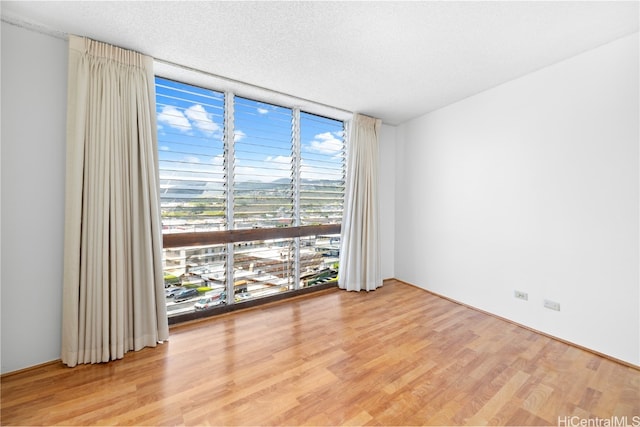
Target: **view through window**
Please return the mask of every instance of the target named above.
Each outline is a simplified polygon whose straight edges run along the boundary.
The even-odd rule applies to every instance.
[[[262,297],[337,280],[340,242],[339,227],[342,217],[345,171],[344,122],[298,110],[197,87],[157,77],[156,86],[161,203],[164,236],[173,235],[172,245],[165,242],[163,262],[168,316],[172,316]]]

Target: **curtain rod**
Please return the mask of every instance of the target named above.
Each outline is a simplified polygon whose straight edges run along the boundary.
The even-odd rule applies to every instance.
[[[68,41],[68,33],[61,31],[55,30],[49,27],[19,18],[14,16],[10,16],[2,15],[0,19],[3,22],[17,27],[35,32],[53,37],[58,39]]]
[[[227,82],[227,83],[246,86],[250,88],[273,93],[282,96],[299,100],[306,103],[315,104],[321,107],[347,114],[352,114],[353,112],[340,108],[296,96],[253,84],[218,75],[192,67],[180,64],[164,59],[152,57],[154,61],[170,66],[179,68],[186,71],[198,73]],[[46,26],[22,19],[17,17],[2,15],[1,21],[17,27],[53,37],[61,40],[68,41],[69,37],[68,33],[50,28]]]

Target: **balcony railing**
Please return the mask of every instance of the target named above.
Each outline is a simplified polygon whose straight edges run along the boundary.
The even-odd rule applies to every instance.
[[[209,245],[273,239],[282,238],[291,238],[318,235],[329,235],[340,234],[341,228],[341,224],[327,224],[323,225],[304,226],[294,227],[266,228],[239,230],[217,231],[182,233],[167,233],[163,234],[163,245],[164,249],[194,246],[205,246]]]
[[[163,234],[165,282],[169,320],[171,324],[264,303],[330,287],[336,285],[341,224],[220,231],[167,233]],[[178,296],[179,291],[185,291],[185,295]]]

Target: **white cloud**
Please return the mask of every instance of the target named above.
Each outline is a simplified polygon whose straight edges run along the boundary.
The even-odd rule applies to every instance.
[[[185,115],[191,122],[195,127],[206,133],[211,135],[220,131],[220,127],[212,119],[213,115],[207,111],[201,104],[195,104],[185,110]]]
[[[270,113],[269,112],[269,110],[264,108],[257,108],[257,112],[262,115]]]
[[[292,158],[291,156],[280,156],[272,157],[274,156],[269,156],[264,160],[267,162],[274,163],[279,165],[283,165],[282,168],[286,168],[289,169],[291,168]]]
[[[340,136],[340,132],[326,132],[314,136],[314,140],[312,140],[309,147],[311,151],[327,154],[331,155],[336,154],[341,150],[343,145],[342,141],[338,137]]]
[[[173,106],[168,106],[163,107],[162,111],[157,115],[157,119],[158,123],[164,123],[183,132],[188,132],[191,128],[191,124],[185,115],[180,110]]]
[[[255,160],[247,160],[246,162],[242,160],[237,161],[234,169],[235,175],[235,179],[240,182],[250,181],[271,182],[283,178],[291,178],[291,166],[292,158],[287,156],[268,156],[261,161]]]
[[[183,111],[174,106],[167,105],[163,107],[162,111],[157,116],[158,126],[159,130],[163,128],[162,124],[166,124],[185,133],[189,133],[194,127],[210,136],[221,132],[220,126],[213,120],[213,115],[207,111],[201,104],[194,104]]]
[[[301,159],[301,168],[300,166],[301,179],[326,180],[338,180],[342,179],[342,173],[339,171],[331,170],[327,170],[325,165],[312,164],[312,162],[307,162]]]
[[[202,162],[201,161],[199,157],[193,156],[184,156],[182,160],[182,161],[194,164],[198,164]]]
[[[234,171],[234,175],[235,175],[234,179],[239,182],[254,181],[264,181],[263,177],[260,177],[257,175],[259,171],[255,168],[250,166],[241,166],[236,164]]]
[[[235,130],[234,133],[234,142],[238,142],[242,140],[246,135],[246,133],[241,130]]]
[[[223,165],[224,163],[224,155],[222,154],[221,154],[214,156],[211,162],[214,165]]]

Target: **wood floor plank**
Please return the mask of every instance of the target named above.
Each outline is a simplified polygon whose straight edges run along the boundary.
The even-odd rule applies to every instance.
[[[172,328],[169,343],[125,355],[124,359],[107,364],[79,366],[70,370],[59,363],[1,377],[0,425],[314,425],[557,425],[559,417],[599,418],[624,417],[630,422],[640,414],[640,371],[396,281],[387,281],[383,287],[371,293],[344,292],[333,289]]]
[[[465,420],[465,424],[476,425],[486,425],[493,415],[499,412],[500,408],[504,405],[504,402],[512,398],[525,383],[529,379],[530,375],[521,371],[516,371],[491,397],[482,407],[469,418]]]

